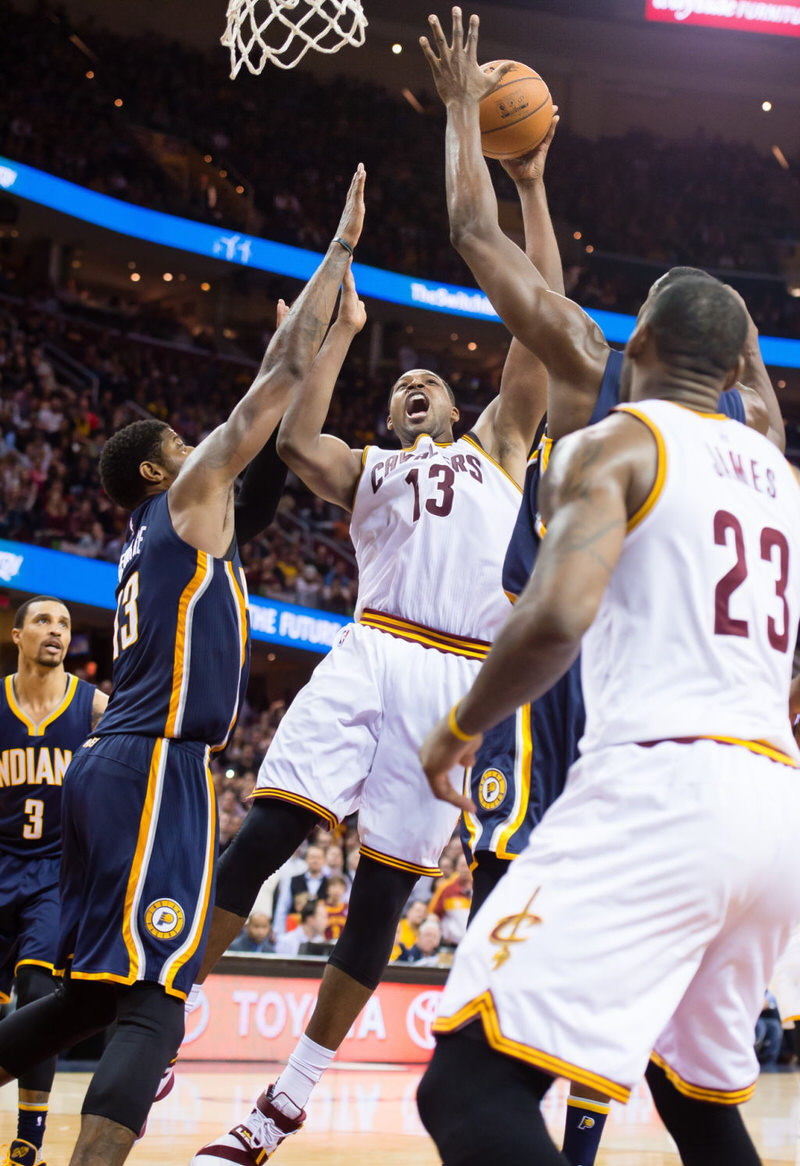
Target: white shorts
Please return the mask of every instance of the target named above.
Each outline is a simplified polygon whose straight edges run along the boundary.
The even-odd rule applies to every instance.
[[[800,857],[796,828],[800,807],[800,773],[742,748],[704,741],[693,744],[663,743],[653,747],[621,746],[585,756],[571,768],[566,789],[531,835],[530,842],[480,910],[460,946],[441,1003],[435,1031],[446,1034],[479,1017],[492,1048],[625,1101],[653,1056],[681,1092],[697,1099],[735,1104],[749,1097],[759,1070],[753,1050],[754,1029],[774,963],[800,916]]]
[[[768,988],[776,998],[782,1023],[800,1022],[800,928],[796,928],[790,938],[788,945],[777,960]]]
[[[362,853],[392,865],[424,875],[438,874],[438,860],[456,825],[459,811],[433,797],[416,753],[428,731],[470,688],[481,661],[425,647],[357,623],[345,627],[331,652],[316,668],[309,682],[296,697],[282,721],[259,772],[255,796],[276,796],[316,810],[333,825],[358,809]],[[463,768],[452,771],[453,786],[463,787]]]

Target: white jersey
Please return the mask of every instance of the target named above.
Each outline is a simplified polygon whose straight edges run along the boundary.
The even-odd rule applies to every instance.
[[[795,759],[799,757],[788,719],[788,695],[800,607],[800,488],[786,460],[764,436],[720,415],[706,416],[666,401],[650,400],[623,407],[644,422],[656,437],[659,453],[657,480],[649,497],[630,522],[622,553],[582,648],[582,678],[587,715],[581,753],[619,744],[708,737],[734,741],[763,742]]]
[[[470,435],[444,445],[423,434],[410,449],[391,451],[368,445],[352,511],[351,532],[360,573],[356,618],[390,632],[403,623],[413,623],[452,637],[491,642],[511,610],[502,588],[502,566],[521,500],[521,490]]]

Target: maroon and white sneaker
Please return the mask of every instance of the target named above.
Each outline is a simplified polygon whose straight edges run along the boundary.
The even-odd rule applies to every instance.
[[[162,1075],[154,1099],[154,1104],[161,1101],[171,1093],[174,1087],[175,1081],[174,1068],[177,1056],[167,1068]],[[134,1144],[138,1144],[144,1138],[147,1128],[147,1117],[136,1139]]]
[[[256,1105],[244,1122],[236,1126],[223,1136],[200,1149],[191,1161],[190,1166],[225,1166],[231,1162],[240,1166],[261,1166],[287,1137],[299,1131],[306,1118],[306,1113],[294,1105],[285,1094],[280,1094],[296,1112],[297,1116],[289,1117],[274,1105],[274,1086],[270,1086],[257,1100]]]

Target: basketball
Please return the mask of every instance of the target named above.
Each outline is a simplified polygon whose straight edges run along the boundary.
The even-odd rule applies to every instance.
[[[487,157],[497,159],[517,158],[531,151],[543,140],[550,126],[553,114],[553,101],[546,83],[534,70],[519,62],[511,62],[512,68],[504,75],[497,88],[482,100],[480,107],[480,121],[482,152]],[[489,74],[508,62],[496,59],[482,66],[483,71]]]

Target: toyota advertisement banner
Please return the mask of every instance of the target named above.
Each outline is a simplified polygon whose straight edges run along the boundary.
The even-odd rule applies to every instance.
[[[186,1034],[181,1052],[181,1061],[284,1061],[290,1056],[312,1013],[320,981],[310,979],[214,974],[204,984],[200,1005],[187,1019]],[[337,1055],[340,1061],[408,1064],[427,1063],[434,1046],[432,1029],[442,988],[434,986],[383,982],[362,1011]]]
[[[757,33],[796,37],[800,36],[800,0],[793,2],[786,0],[646,0],[646,15],[648,20],[680,25],[697,25]]]

